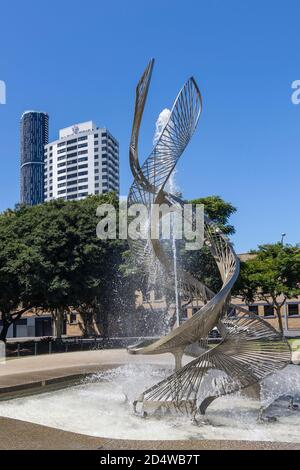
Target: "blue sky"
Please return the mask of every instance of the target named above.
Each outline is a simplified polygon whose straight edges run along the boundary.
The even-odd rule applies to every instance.
[[[121,180],[121,194],[127,194],[131,179],[128,161],[128,148],[134,101],[135,84],[150,58],[155,56],[156,62],[142,129],[140,151],[141,160],[150,151],[156,118],[163,107],[170,107],[180,87],[190,75],[194,75],[203,94],[203,112],[197,130],[178,167],[177,179],[185,197],[190,198],[217,194],[236,205],[239,212],[231,219],[237,230],[233,240],[238,252],[244,252],[258,244],[277,241],[283,231],[287,233],[286,242],[299,243],[299,173],[300,107],[291,103],[291,82],[300,78],[300,59],[298,50],[300,6],[299,2],[211,0],[127,0],[53,1],[49,2],[5,0],[0,4],[0,79],[7,83],[7,105],[0,105],[0,210],[13,206],[19,200],[19,121],[21,113],[27,109],[45,110],[50,114],[50,139],[56,139],[59,128],[92,119],[100,126],[107,126],[120,142]]]

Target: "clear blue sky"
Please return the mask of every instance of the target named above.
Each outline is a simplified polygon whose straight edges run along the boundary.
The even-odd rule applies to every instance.
[[[133,110],[135,85],[149,58],[156,57],[156,63],[141,136],[141,158],[150,151],[155,121],[159,112],[165,107],[170,107],[180,87],[188,76],[195,75],[203,96],[203,112],[196,132],[179,165],[178,179],[185,198],[217,194],[236,205],[239,212],[231,219],[236,228],[234,240],[237,251],[244,252],[258,244],[277,241],[283,231],[287,233],[286,242],[299,243],[300,156],[299,151],[300,106],[291,104],[291,82],[300,78],[299,33],[300,4],[296,1],[170,0],[147,0],[33,1],[2,0],[0,6],[0,78],[7,84],[7,105],[0,105],[0,210],[13,206],[19,200],[19,121],[21,113],[27,109],[45,110],[50,116],[50,139],[56,139],[59,128],[92,119],[100,126],[107,126],[120,142],[121,177],[121,194],[126,194],[131,181],[128,159],[128,146]]]

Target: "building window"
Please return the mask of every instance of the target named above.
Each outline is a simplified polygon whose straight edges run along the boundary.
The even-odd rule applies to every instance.
[[[264,316],[267,317],[274,317],[274,307],[271,305],[264,305]]]
[[[78,138],[78,141],[82,141],[87,140],[87,136],[82,136]]]
[[[77,193],[77,185],[73,187],[68,187],[67,189],[67,193],[70,193],[76,191]]]
[[[288,315],[291,316],[298,316],[299,314],[299,304],[295,303],[288,304]]]
[[[258,305],[249,305],[249,312],[254,313],[256,315],[258,315]]]

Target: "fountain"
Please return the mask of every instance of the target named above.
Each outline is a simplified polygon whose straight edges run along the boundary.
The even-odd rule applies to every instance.
[[[172,257],[165,250],[165,246],[160,239],[146,239],[128,240],[136,263],[155,279],[156,269],[166,280],[174,281],[176,317],[176,324],[159,339],[149,345],[149,341],[130,347],[128,352],[136,356],[122,355],[122,361],[103,362],[104,370],[83,379],[79,385],[39,394],[0,402],[0,415],[77,433],[110,438],[148,440],[234,440],[286,442],[299,442],[300,366],[290,365],[290,349],[287,342],[274,328],[257,316],[230,303],[230,291],[239,273],[239,261],[230,242],[206,216],[204,222],[204,242],[209,248],[220,272],[223,287],[215,294],[177,264],[176,241],[173,229],[170,244]],[[163,203],[181,208],[184,203],[174,191],[174,172],[176,164],[195,130],[202,108],[201,94],[194,79],[190,78],[182,88],[171,111],[165,113],[158,126],[153,150],[142,166],[138,159],[138,135],[154,62],[152,59],[137,86],[135,114],[130,147],[130,159],[134,180],[128,199],[128,204],[141,203],[147,205],[149,217],[146,223],[146,232],[151,234],[151,203]],[[180,299],[185,302],[200,301],[199,309],[189,320],[179,323]],[[208,334],[216,325],[221,334],[221,340],[215,347],[209,347]],[[175,368],[168,355],[157,356],[162,353],[171,353],[175,358]]]
[[[144,419],[132,412],[132,403],[137,393],[142,393],[145,387],[150,387],[170,374],[172,368],[166,364],[159,366],[145,362],[141,364],[128,364],[106,371],[100,372],[85,380],[79,385],[41,394],[0,402],[0,416],[8,417],[77,433],[114,439],[151,440],[234,440],[288,442],[299,443],[300,421],[300,411],[289,409],[289,395],[295,396],[295,404],[300,405],[300,368],[296,366],[289,366],[278,373],[273,374],[262,382],[262,402],[268,409],[269,416],[277,418],[276,422],[258,422],[257,417],[260,405],[257,401],[244,396],[238,392],[229,396],[221,397],[210,406],[205,417],[195,426],[188,416],[180,414],[149,415]],[[274,393],[279,381],[283,384],[288,384],[287,392],[279,394],[274,403]]]
[[[152,233],[148,230],[148,238],[128,239],[135,262],[143,269],[149,265],[149,259],[157,258],[164,272],[166,279],[171,278],[175,266],[175,289],[179,289],[187,302],[200,301],[201,307],[192,317],[165,335],[151,344],[142,343],[128,349],[131,354],[159,354],[169,352],[175,356],[175,371],[167,377],[144,391],[135,401],[135,410],[140,403],[143,414],[159,410],[169,411],[174,409],[192,415],[195,421],[198,414],[204,414],[207,408],[216,398],[242,390],[246,391],[269,375],[289,364],[291,357],[289,344],[278,332],[262,319],[246,310],[230,304],[230,293],[239,273],[239,261],[230,242],[220,229],[205,216],[204,223],[204,242],[209,248],[218,267],[223,284],[219,292],[214,293],[190,274],[177,266],[175,249],[173,237],[173,264],[170,259],[160,238],[152,237]],[[151,59],[137,86],[134,118],[130,146],[130,163],[134,181],[129,191],[128,205],[143,204],[148,210],[148,225],[152,226],[153,206],[163,204],[173,210],[174,205],[180,209],[184,208],[184,201],[167,190],[169,182],[178,161],[189,142],[196,128],[202,109],[202,101],[199,89],[193,77],[186,82],[180,91],[170,112],[165,113],[166,120],[159,130],[153,150],[143,164],[139,163],[138,146],[139,132],[155,60]],[[185,350],[200,343],[202,349],[194,360],[183,366],[182,359]],[[211,349],[208,345],[208,336],[211,330],[217,326],[222,336],[221,343]],[[191,226],[195,220],[195,210],[190,221]],[[177,314],[180,307],[177,303]]]

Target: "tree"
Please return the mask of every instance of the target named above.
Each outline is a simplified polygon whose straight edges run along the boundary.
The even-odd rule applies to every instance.
[[[5,341],[10,326],[21,318],[21,316],[35,304],[36,299],[37,287],[39,283],[38,273],[35,268],[39,263],[39,257],[34,247],[24,241],[20,236],[20,232],[23,227],[19,223],[20,219],[17,212],[9,210],[0,215],[0,308],[2,324],[2,328],[0,332],[0,340]]]
[[[209,288],[216,292],[219,290],[222,284],[221,277],[214,259],[208,247],[204,246],[201,250],[193,251],[188,251],[180,250],[181,257],[180,261],[183,267],[197,278]],[[236,213],[236,208],[229,202],[224,201],[220,196],[214,195],[192,200],[188,202],[195,204],[204,204],[204,212],[209,218],[213,222],[217,225],[224,234],[231,235],[235,233],[234,225],[229,224],[229,220],[232,214]]]
[[[204,197],[189,201],[190,203],[197,204],[203,204],[205,214],[209,217],[211,221],[217,224],[220,229],[224,234],[231,235],[235,233],[235,229],[233,225],[229,224],[229,219],[231,215],[235,213],[237,209],[229,202],[224,201],[220,196],[216,195]]]
[[[8,211],[0,215],[0,310],[3,323],[0,339],[5,339],[10,324],[18,319],[28,309],[38,307],[52,312],[56,327],[56,336],[61,336],[65,309],[69,307],[77,308],[85,306],[87,313],[92,307],[102,325],[102,329],[107,335],[107,318],[110,313],[110,303],[113,292],[113,279],[118,270],[124,248],[124,242],[117,240],[99,240],[96,235],[96,227],[99,220],[96,215],[96,208],[103,203],[109,203],[118,208],[118,199],[114,193],[99,196],[91,196],[81,201],[69,201],[57,200],[32,207],[20,206],[14,211]]]
[[[283,327],[281,313],[281,308],[287,299],[300,295],[300,246],[282,245],[280,242],[275,244],[268,244],[259,246],[258,250],[250,252],[253,256],[248,260],[241,263],[241,269],[239,278],[232,293],[241,297],[245,302],[250,303],[258,300],[266,302],[274,308],[278,319],[279,329],[283,334]]]
[[[204,246],[201,250],[193,251],[185,251],[184,244],[177,241],[178,264],[188,271],[210,288],[216,291],[220,288],[221,282],[220,275],[216,264],[208,248]],[[195,199],[188,202],[196,204],[204,204],[205,213],[212,221],[216,223],[223,232],[227,234],[231,234],[235,231],[233,226],[229,224],[229,217],[237,210],[232,204],[223,200],[220,196],[212,196]],[[121,268],[128,287],[127,291],[127,297],[134,299],[134,291],[141,290],[144,300],[146,300],[149,287],[145,273],[143,268],[139,268],[133,263],[130,256],[127,253]],[[160,279],[159,291],[162,291],[166,304],[167,311],[172,303],[174,306],[175,298],[174,285],[171,285],[170,279]],[[165,246],[165,250],[170,250],[170,246]],[[174,314],[172,321],[176,319]],[[168,255],[172,256],[171,251]],[[131,289],[131,295],[128,294]]]
[[[96,236],[96,227],[99,220],[96,215],[96,207],[103,203],[113,204],[118,210],[118,199],[115,194],[110,193],[99,196],[92,196],[80,201],[71,201],[57,200],[31,207],[19,206],[0,215],[0,312],[3,325],[0,335],[0,339],[5,340],[9,326],[20,318],[24,312],[35,307],[52,312],[56,328],[56,336],[61,336],[65,311],[71,307],[79,310],[87,325],[96,318],[104,337],[109,335],[109,317],[114,322],[120,318],[127,319],[135,307],[135,292],[139,287],[145,295],[148,288],[146,275],[129,263],[127,240],[99,240]],[[228,218],[235,208],[217,196],[212,196],[194,201],[205,204],[206,213],[228,233],[233,231],[232,226],[228,225]],[[211,255],[204,249],[196,255],[196,262],[189,253],[191,271],[207,280],[210,287],[213,283],[216,267]],[[170,297],[173,292],[167,290],[166,297]]]

